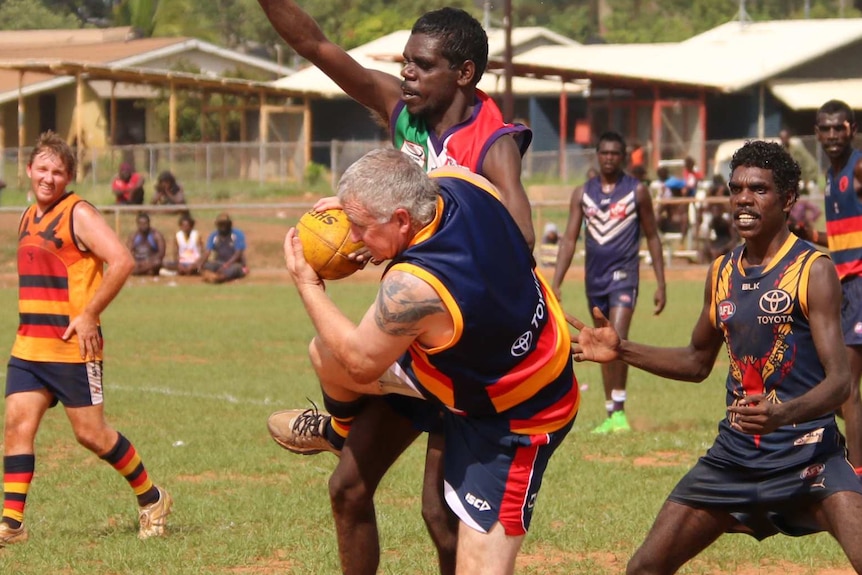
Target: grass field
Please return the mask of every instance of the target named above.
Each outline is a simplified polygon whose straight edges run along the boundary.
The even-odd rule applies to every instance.
[[[329,453],[305,458],[282,451],[268,436],[264,423],[269,413],[280,408],[305,406],[320,395],[305,355],[312,328],[285,275],[265,282],[254,275],[240,283],[218,287],[170,280],[132,279],[103,318],[106,338],[106,405],[109,420],[135,443],[154,479],[171,491],[176,501],[168,538],[138,542],[134,497],[118,474],[75,443],[61,409],[49,411],[38,437],[36,475],[25,512],[31,541],[0,551],[0,574],[308,574],[339,572],[326,484],[336,460]],[[580,364],[575,367],[585,394],[576,426],[551,463],[532,526],[517,565],[519,574],[618,574],[642,539],[668,491],[710,443],[723,412],[725,359],[722,355],[712,376],[701,385],[663,381],[638,371],[631,371],[628,410],[635,432],[606,438],[588,433],[603,418],[603,400],[597,367]],[[682,571],[686,573],[832,575],[851,573],[838,546],[826,535],[797,539],[777,537],[760,544],[743,535],[727,535]],[[434,574],[433,549],[421,522],[419,500],[423,447],[421,438],[393,468],[378,492],[377,508],[382,538],[382,574]],[[645,282],[631,337],[668,345],[684,345],[700,305],[702,281],[678,280],[669,285],[669,308],[659,317],[651,316],[652,282]],[[351,280],[330,283],[327,292],[357,319],[373,297],[375,281]],[[0,291],[0,350],[9,350],[17,323],[14,288],[3,286]],[[583,315],[585,308],[581,283],[572,279],[564,287],[564,302],[568,310]]]

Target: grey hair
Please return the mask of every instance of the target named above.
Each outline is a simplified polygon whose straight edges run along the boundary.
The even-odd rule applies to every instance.
[[[435,216],[439,189],[437,182],[428,176],[419,165],[405,154],[392,148],[384,148],[371,151],[351,165],[344,173],[339,181],[337,195],[342,204],[347,200],[355,201],[361,204],[374,219],[381,223],[387,222],[398,207],[406,210],[418,225],[418,229],[430,223]]]

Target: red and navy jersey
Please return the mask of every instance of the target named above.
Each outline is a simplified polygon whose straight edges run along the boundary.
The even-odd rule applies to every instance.
[[[568,332],[562,309],[544,280],[535,271],[532,256],[517,226],[500,200],[495,189],[471,174],[461,171],[438,171],[431,175],[439,180],[441,191],[436,218],[414,238],[410,246],[390,264],[389,269],[409,273],[432,285],[454,320],[455,332],[449,343],[431,350],[414,342],[402,364],[426,395],[437,399],[456,414],[479,418],[492,418],[505,423],[513,433],[532,435],[556,431],[575,418],[579,402],[579,391],[574,377]]]
[[[19,227],[19,238],[17,258],[19,279],[19,326],[11,355],[24,360],[50,362],[82,363],[76,333],[67,342],[61,339],[72,318],[80,314],[91,299],[101,282],[103,274],[103,262],[90,252],[82,249],[76,244],[72,214],[76,204],[85,200],[72,193],[67,193],[40,216],[35,205],[30,206],[23,215]]]
[[[741,261],[745,246],[740,246],[715,261],[712,270],[711,320],[724,335],[730,363],[726,384],[726,400],[728,407],[746,396],[764,394],[767,401],[780,404],[805,394],[824,380],[825,372],[816,351],[808,318],[808,298],[810,269],[815,259],[829,256],[791,234],[768,266],[743,269]],[[785,426],[765,435],[749,435],[733,429],[727,417],[720,422],[718,438],[710,453],[744,467],[762,469],[788,468],[814,460],[822,453],[834,451],[837,443],[843,442],[836,425],[834,412],[813,419]]]
[[[639,248],[641,231],[637,200],[637,188],[641,181],[624,173],[610,193],[604,193],[599,177],[592,178],[585,183],[581,205],[586,227],[585,250],[585,277],[587,293],[593,296],[607,295],[610,291],[632,287],[637,288],[639,279]]]
[[[854,148],[848,161],[839,173],[834,174],[831,166],[827,172],[827,180],[825,202],[826,228],[828,236],[828,245],[840,279],[862,275],[862,207],[854,181],[854,168],[862,158],[862,152]]]
[[[483,163],[488,150],[503,135],[514,135],[522,156],[525,153],[532,139],[532,133],[527,127],[520,124],[505,123],[499,109],[492,99],[483,92],[476,90],[476,96],[471,117],[447,130],[442,136],[438,136],[433,130],[429,130],[423,118],[409,114],[403,101],[399,102],[393,110],[390,120],[391,136],[394,147],[412,158],[427,171],[446,166],[458,165],[478,174],[483,174]]]

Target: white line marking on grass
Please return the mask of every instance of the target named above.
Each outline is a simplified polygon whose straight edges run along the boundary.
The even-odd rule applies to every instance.
[[[152,387],[148,386],[140,387],[135,387],[113,384],[109,384],[107,389],[112,390],[140,392],[177,397],[186,397],[196,399],[204,399],[234,404],[271,405],[278,403],[269,397],[262,399],[256,399],[241,397],[226,393],[217,394],[178,390],[166,387]]]

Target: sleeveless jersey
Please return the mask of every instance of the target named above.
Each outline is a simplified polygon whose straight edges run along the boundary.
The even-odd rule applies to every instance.
[[[139,232],[136,232],[133,239],[133,257],[137,260],[145,260],[158,252],[158,244],[155,238],[154,232],[151,229],[146,236],[142,236]]]
[[[417,234],[409,247],[392,262],[386,271],[397,270],[414,275],[432,285],[453,317],[455,332],[450,343],[430,350],[414,342],[400,363],[429,398],[435,398],[456,414],[496,421],[513,433],[530,435],[557,431],[573,419],[579,405],[579,390],[574,377],[568,332],[562,309],[545,281],[535,272],[532,256],[517,226],[497,196],[497,191],[465,173],[444,171],[431,174],[439,180],[441,195],[435,220]]]
[[[638,286],[639,269],[640,222],[637,210],[637,186],[641,183],[635,178],[624,173],[610,194],[602,192],[600,179],[596,176],[587,181],[583,188],[582,209],[586,224],[585,253],[585,273],[587,293],[592,296],[606,295],[614,290]]]
[[[502,113],[492,99],[480,90],[476,90],[476,98],[471,117],[465,121],[449,129],[440,138],[433,130],[429,130],[423,118],[409,114],[402,100],[395,107],[390,118],[391,136],[394,147],[412,158],[427,171],[449,165],[458,165],[478,174],[483,174],[483,163],[488,150],[500,137],[511,133],[515,137],[522,156],[526,151],[532,139],[532,133],[527,127],[520,124],[508,124],[503,121]]]
[[[39,217],[35,203],[25,211],[20,222],[17,260],[19,279],[19,325],[11,356],[30,361],[72,363],[85,363],[80,356],[77,333],[66,342],[61,339],[72,318],[80,314],[101,283],[104,263],[88,251],[82,251],[75,242],[72,212],[75,205],[84,200],[73,193],[67,193]]]
[[[178,259],[180,264],[192,264],[198,261],[201,255],[200,244],[198,230],[191,230],[188,239],[182,231],[176,231],[176,238],[178,249]]]
[[[730,365],[726,382],[726,402],[728,406],[749,395],[764,394],[769,402],[782,403],[803,395],[824,380],[825,370],[816,354],[808,317],[808,290],[811,265],[819,257],[829,256],[791,234],[767,267],[743,270],[741,262],[744,246],[740,246],[713,262],[711,320],[724,334]],[[749,468],[779,469],[802,465],[844,445],[833,412],[811,420],[785,426],[765,435],[748,435],[733,429],[727,417],[720,422],[718,437],[709,455]]]
[[[862,157],[862,152],[854,148],[847,163],[838,174],[834,174],[831,166],[827,172],[827,180],[825,202],[826,229],[828,236],[828,245],[840,279],[862,275],[862,203],[858,197],[854,182],[854,168]]]

